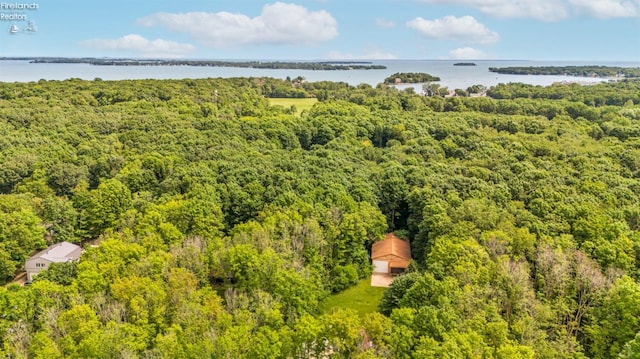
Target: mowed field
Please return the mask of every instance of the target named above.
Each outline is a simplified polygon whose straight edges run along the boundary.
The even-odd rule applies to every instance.
[[[311,109],[310,108],[319,101],[315,98],[268,98],[269,102],[271,106],[282,106],[286,108],[290,108],[291,106],[295,106],[297,115],[300,115],[302,111]]]
[[[321,312],[326,313],[338,308],[355,310],[361,315],[378,311],[378,307],[385,291],[388,288],[376,287],[372,287],[370,284],[370,277],[361,281],[355,286],[347,289],[339,293],[329,296],[321,305]]]

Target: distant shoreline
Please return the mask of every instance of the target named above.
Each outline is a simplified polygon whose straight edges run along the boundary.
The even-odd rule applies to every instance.
[[[619,78],[640,78],[640,67],[636,68],[632,67],[600,66],[541,66],[537,67],[533,66],[527,67],[490,67],[489,71],[494,73],[514,75],[553,75],[596,78],[610,78],[614,79]]]
[[[142,59],[120,58],[77,58],[55,57],[2,57],[0,60],[20,60],[27,61],[38,64],[86,64],[100,66],[187,66],[210,67],[230,67],[243,68],[274,69],[325,70],[375,70],[386,69],[387,67],[383,65],[373,65],[372,62],[364,61],[311,61],[307,62],[303,61],[239,61],[205,60],[163,59]]]

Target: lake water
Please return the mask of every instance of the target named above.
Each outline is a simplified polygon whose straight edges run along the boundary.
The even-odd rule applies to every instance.
[[[457,61],[449,60],[396,60],[372,61],[372,63],[388,66],[383,70],[362,70],[332,71],[261,69],[222,67],[173,66],[98,66],[86,64],[33,64],[28,61],[0,60],[0,82],[29,82],[41,80],[61,80],[76,78],[91,80],[98,78],[105,80],[140,79],[173,79],[196,78],[265,77],[281,78],[302,76],[309,81],[342,81],[353,85],[364,84],[376,85],[395,72],[425,72],[441,78],[440,85],[451,89],[460,88],[464,89],[475,84],[490,86],[500,83],[519,82],[537,85],[545,85],[565,81],[591,83],[603,81],[603,79],[559,76],[506,75],[489,72],[488,67],[525,66],[547,66],[594,65],[632,67],[640,67],[640,62],[593,62],[531,61],[473,61],[478,66],[452,66]],[[419,84],[415,89],[421,91]]]

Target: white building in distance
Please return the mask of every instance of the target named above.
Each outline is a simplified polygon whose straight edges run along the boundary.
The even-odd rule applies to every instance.
[[[26,260],[25,267],[27,278],[27,283],[32,282],[34,277],[39,273],[49,267],[51,263],[62,263],[77,260],[81,257],[82,250],[80,246],[67,242],[62,242],[53,245],[43,250]]]

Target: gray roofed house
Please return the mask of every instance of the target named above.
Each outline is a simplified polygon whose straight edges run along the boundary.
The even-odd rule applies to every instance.
[[[67,242],[62,242],[53,245],[39,252],[26,260],[25,267],[27,278],[27,282],[32,282],[35,275],[48,268],[51,263],[62,263],[76,260],[80,258],[82,251],[80,246]]]

